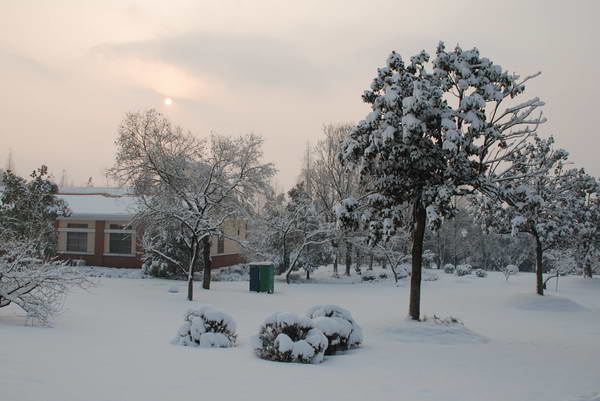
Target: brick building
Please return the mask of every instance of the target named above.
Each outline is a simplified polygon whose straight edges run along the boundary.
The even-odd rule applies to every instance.
[[[141,267],[142,263],[141,256],[143,251],[140,246],[141,228],[129,225],[135,213],[136,198],[125,189],[118,188],[72,187],[63,187],[59,192],[58,196],[69,204],[72,214],[68,217],[60,217],[56,223],[58,234],[58,254],[65,259],[85,260],[87,265],[131,268]],[[211,258],[213,267],[217,268],[235,264],[241,261],[240,248],[237,243],[226,238],[216,238],[212,240]],[[242,221],[229,221],[224,225],[228,236],[244,238],[246,234],[246,224]]]

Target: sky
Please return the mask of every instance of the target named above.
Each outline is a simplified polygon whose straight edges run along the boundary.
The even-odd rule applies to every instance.
[[[544,135],[554,135],[558,146],[568,149],[573,163],[600,177],[598,158],[600,115],[598,106],[600,47],[597,37],[600,1],[466,1],[412,1],[396,0],[342,1],[224,0],[216,1],[36,0],[0,0],[0,167],[5,167],[10,151],[18,174],[25,175],[44,163],[58,179],[65,172],[74,185],[84,185],[91,176],[96,187],[108,184],[104,172],[114,162],[116,130],[126,112],[155,108],[197,136],[259,134],[265,139],[265,159],[280,169],[275,184],[284,191],[297,181],[307,141],[313,144],[321,138],[323,124],[363,120],[369,110],[360,98],[392,50],[396,50],[406,59],[424,49],[432,53],[441,39],[449,46],[474,47],[505,69],[525,76],[542,70],[542,75],[527,86],[526,97],[540,96],[546,103],[544,112],[549,121],[539,131]],[[172,98],[173,104],[165,106],[164,98]]]

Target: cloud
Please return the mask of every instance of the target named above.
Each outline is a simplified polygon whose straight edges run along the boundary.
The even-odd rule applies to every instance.
[[[0,47],[0,63],[6,71],[10,70],[33,75],[45,79],[61,79],[62,75],[57,71],[47,65],[27,56],[17,53],[5,48]]]
[[[230,88],[241,85],[280,88],[314,88],[320,85],[326,85],[325,71],[303,55],[302,51],[292,42],[262,36],[239,34],[226,34],[203,32],[195,32],[166,38],[117,44],[103,44],[94,48],[93,53],[116,59],[139,59],[180,68],[201,79],[209,76],[217,78]]]

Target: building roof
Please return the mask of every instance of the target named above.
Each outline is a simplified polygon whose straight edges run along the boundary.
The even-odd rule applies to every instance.
[[[129,220],[135,215],[137,199],[132,195],[130,190],[126,188],[77,187],[64,187],[59,190],[57,197],[64,200],[68,205],[71,212],[71,216],[60,219],[77,219],[84,220],[91,219],[114,220]]]

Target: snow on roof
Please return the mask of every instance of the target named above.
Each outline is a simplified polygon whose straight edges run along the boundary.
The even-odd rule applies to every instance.
[[[72,194],[100,194],[110,196],[115,196],[132,195],[132,189],[124,187],[70,187],[66,186],[59,188],[59,194],[69,195]]]
[[[113,196],[102,194],[71,193],[69,194],[58,194],[57,196],[67,202],[68,206],[72,213],[67,219],[112,219],[116,220],[129,219],[135,214],[136,204],[137,199],[132,196]]]

